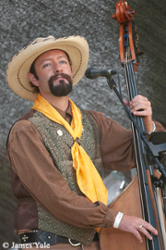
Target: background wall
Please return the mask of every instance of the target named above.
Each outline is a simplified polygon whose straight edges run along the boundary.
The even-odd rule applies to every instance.
[[[102,69],[116,69],[120,74],[123,96],[126,97],[126,90],[123,70],[120,64],[118,48],[118,39],[119,27],[118,23],[111,18],[111,14],[115,13],[116,0],[92,0],[88,1],[80,0],[24,0],[0,0],[0,35],[1,39],[0,54],[0,85],[1,89],[0,94],[0,192],[0,245],[5,241],[9,242],[16,241],[13,231],[14,227],[13,217],[16,201],[12,195],[10,185],[11,177],[10,168],[7,160],[5,148],[6,140],[9,129],[14,122],[31,108],[32,102],[25,100],[14,94],[7,84],[5,78],[5,73],[8,62],[12,56],[39,36],[44,37],[51,35],[57,38],[73,35],[77,35],[84,36],[88,41],[90,48],[90,58],[88,67],[94,67]],[[152,104],[153,110],[153,119],[160,121],[166,128],[166,113],[165,109],[166,83],[165,57],[166,51],[166,34],[165,30],[166,16],[166,6],[164,0],[146,0],[142,1],[134,0],[128,0],[130,8],[135,10],[136,13],[134,19],[138,32],[140,38],[139,43],[140,50],[146,52],[140,59],[140,66],[138,70],[137,82],[140,93],[148,97]],[[70,96],[73,100],[80,108],[96,110],[102,112],[107,116],[112,117],[125,127],[129,127],[130,125],[118,100],[114,93],[110,91],[105,78],[100,77],[94,80],[89,80],[84,77],[74,88],[73,92]]]

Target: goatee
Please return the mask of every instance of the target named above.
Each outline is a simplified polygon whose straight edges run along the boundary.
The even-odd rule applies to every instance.
[[[50,90],[53,95],[58,97],[67,96],[72,90],[72,80],[70,76],[66,74],[62,73],[58,74],[56,74],[49,79],[48,83]],[[66,84],[65,80],[61,79],[59,80],[59,84],[54,86],[54,81],[60,76],[67,80],[69,82],[67,83]]]

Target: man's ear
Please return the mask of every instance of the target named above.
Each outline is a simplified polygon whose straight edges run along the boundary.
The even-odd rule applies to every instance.
[[[39,86],[38,80],[35,78],[34,74],[30,73],[28,73],[28,77],[32,84],[36,85],[34,86]]]

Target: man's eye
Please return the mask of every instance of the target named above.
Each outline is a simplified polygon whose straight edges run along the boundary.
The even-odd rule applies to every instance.
[[[66,64],[67,62],[63,60],[59,62],[62,64]]]
[[[48,63],[46,64],[44,64],[43,67],[44,68],[49,66],[51,64]]]

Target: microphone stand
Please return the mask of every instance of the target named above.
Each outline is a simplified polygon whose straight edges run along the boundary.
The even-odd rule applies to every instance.
[[[166,151],[166,143],[163,143],[159,145],[155,145],[151,142],[148,142],[146,138],[147,132],[144,131],[143,133],[141,132],[132,115],[130,111],[124,102],[122,98],[117,89],[117,86],[115,82],[112,78],[111,76],[109,77],[107,77],[107,81],[110,88],[111,90],[112,88],[119,99],[123,106],[128,117],[132,122],[134,126],[137,130],[139,133],[141,138],[144,143],[148,158],[149,158],[149,160],[156,164],[161,174],[161,176],[159,182],[153,181],[153,178],[152,180],[154,185],[161,186],[163,186],[165,183],[166,185],[166,173],[163,166],[158,159],[158,158],[156,157],[160,155],[158,154]]]

